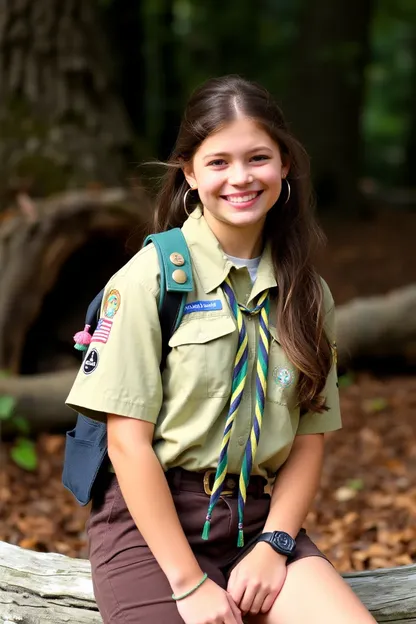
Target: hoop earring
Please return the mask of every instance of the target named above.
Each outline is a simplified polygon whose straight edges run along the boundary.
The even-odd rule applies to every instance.
[[[188,211],[187,209],[186,202],[188,194],[188,193],[197,189],[197,187],[189,187],[185,193],[183,199],[184,210],[187,216],[190,217],[191,215]]]
[[[287,204],[290,198],[291,194],[291,188],[289,182],[286,178],[283,179],[286,181],[287,187],[287,197],[284,203],[285,204]]]

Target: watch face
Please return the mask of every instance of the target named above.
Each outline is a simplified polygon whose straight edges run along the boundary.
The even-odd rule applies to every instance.
[[[294,550],[295,546],[295,540],[288,534],[284,532],[274,532],[273,537],[273,541],[276,547],[286,552],[290,553]]]

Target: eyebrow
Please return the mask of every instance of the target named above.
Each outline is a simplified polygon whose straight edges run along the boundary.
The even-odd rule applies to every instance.
[[[212,153],[205,156],[204,156],[203,160],[210,158],[217,157],[215,158],[229,156],[230,154],[226,152],[219,152],[217,153]],[[254,152],[268,150],[266,151],[272,152],[272,148],[265,146],[259,146],[248,150],[248,153],[252,153]]]

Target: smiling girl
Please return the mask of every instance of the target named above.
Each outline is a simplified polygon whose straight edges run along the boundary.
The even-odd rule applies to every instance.
[[[157,309],[160,292],[157,253],[152,245],[145,247],[109,281],[104,299],[116,296],[110,332],[104,344],[96,344],[97,365],[91,375],[81,370],[66,402],[79,412],[107,423],[109,456],[113,467],[104,494],[94,499],[88,529],[94,591],[104,623],[239,624],[243,621],[261,624],[371,624],[373,618],[301,528],[319,485],[324,451],[324,433],[341,428],[334,343],[334,303],[328,287],[316,273],[310,261],[320,233],[312,217],[308,159],[303,149],[289,132],[280,110],[266,90],[235,75],[209,80],[191,96],[157,201],[153,232],[181,226],[190,250],[195,288],[189,296],[185,315],[172,337],[165,370],[160,374],[161,334]]]

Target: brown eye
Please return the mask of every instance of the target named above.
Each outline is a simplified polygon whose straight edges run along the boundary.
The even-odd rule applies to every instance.
[[[210,161],[208,164],[208,166],[221,166],[225,164],[226,164],[224,160],[220,159],[218,159],[216,160]]]
[[[259,154],[261,155],[257,155],[253,157],[252,156],[252,160],[258,161],[269,160],[270,158],[270,157],[266,155],[263,155]]]

